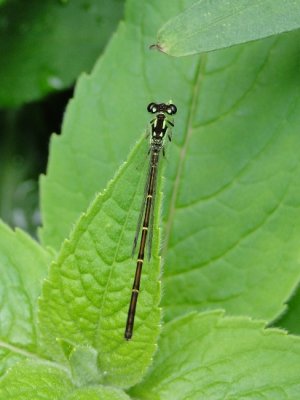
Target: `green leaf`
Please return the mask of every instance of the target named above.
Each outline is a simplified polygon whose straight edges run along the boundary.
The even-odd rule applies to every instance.
[[[224,1],[214,0],[200,0],[189,8],[163,25],[158,34],[158,42],[154,47],[172,56],[185,56],[220,49],[255,40],[300,28],[300,4],[298,0],[228,0]]]
[[[298,287],[293,297],[292,297],[287,305],[287,310],[277,321],[276,320],[274,325],[278,327],[283,328],[289,331],[290,333],[295,334],[300,334],[300,323],[299,319],[300,311],[300,291],[299,287]]]
[[[31,360],[19,363],[11,369],[8,372],[0,381],[0,398],[7,400],[89,400],[128,400],[129,398],[125,393],[117,389],[101,386],[95,386],[79,388],[73,385],[70,377],[66,371],[62,369],[57,365],[45,362],[39,362]]]
[[[176,100],[180,106],[180,128],[184,129],[184,121],[187,110],[183,109],[183,101],[178,94],[183,93],[187,101],[191,85],[182,78],[180,71],[192,70],[196,63],[185,62],[177,63],[166,58],[162,60],[160,56],[149,50],[149,35],[154,35],[162,19],[177,13],[181,10],[180,1],[150,2],[139,2],[135,0],[127,3],[126,23],[121,23],[105,52],[104,56],[100,58],[91,75],[82,75],[77,84],[74,97],[69,104],[64,118],[61,136],[52,136],[47,176],[41,178],[41,206],[43,217],[43,227],[39,234],[43,243],[59,249],[64,238],[68,236],[73,225],[81,213],[88,207],[96,192],[101,191],[112,177],[145,127],[149,120],[146,108],[149,102],[155,99],[161,101]],[[153,13],[152,4],[160,9],[160,16]],[[180,130],[176,129],[177,134],[181,137]]]
[[[178,108],[172,142],[167,150],[166,179],[164,194],[164,229],[162,255],[164,259],[163,283],[164,287],[163,306],[166,320],[195,309],[225,308],[228,313],[272,320],[284,311],[287,300],[299,282],[300,169],[298,153],[294,150],[300,147],[299,52],[300,35],[298,31],[216,52],[200,57],[174,59],[148,50],[151,38],[162,21],[177,14],[191,2],[137,2],[132,0],[129,4],[125,23],[121,25],[105,54],[90,76],[79,79],[74,98],[69,106],[65,117],[62,136],[52,138],[50,159],[47,177],[42,178],[43,242],[58,249],[81,212],[85,210],[96,192],[104,187],[130,147],[147,123],[146,107],[148,102],[172,99]]]
[[[67,394],[72,390],[72,384],[69,376],[65,371],[50,364],[34,361],[25,361],[17,364],[0,380],[0,398],[7,400],[59,400],[64,399]]]
[[[128,387],[140,381],[148,367],[156,347],[156,342],[159,331],[160,311],[158,304],[160,300],[160,260],[158,256],[158,228],[154,231],[153,254],[152,260],[144,268],[138,305],[133,340],[127,341],[123,338],[136,262],[131,258],[132,242],[143,194],[143,177],[138,172],[138,167],[145,163],[146,152],[143,148],[148,146],[143,137],[144,147],[141,143],[133,150],[128,162],[124,164],[102,195],[98,195],[86,213],[81,216],[72,233],[70,239],[65,241],[56,262],[51,265],[49,279],[44,283],[40,308],[40,328],[45,350],[51,358],[65,363],[68,350],[62,351],[61,340],[65,340],[76,347],[81,345],[93,347],[98,354],[99,379],[102,374],[102,383],[124,387]],[[158,220],[161,197],[158,192],[155,226],[159,224]],[[89,351],[87,355],[79,357],[79,368],[81,359],[87,356],[95,365],[95,353]]]
[[[201,71],[198,78],[202,80],[199,101],[192,110],[191,120],[181,153],[186,158],[179,162],[177,173],[177,185],[174,189],[166,230],[167,253],[166,253],[163,302],[167,319],[195,309],[224,308],[231,314],[243,315],[272,320],[284,311],[287,299],[294,291],[299,281],[299,267],[300,185],[299,157],[295,150],[299,145],[300,104],[299,91],[300,80],[298,58],[300,32],[293,32],[286,35],[218,52],[202,58]]]
[[[264,323],[243,318],[231,317],[224,318],[221,312],[215,312],[199,314],[194,313],[173,321],[165,326],[159,342],[159,349],[150,372],[140,385],[131,390],[131,394],[139,399],[172,400],[187,399],[191,400],[208,399],[250,399],[281,399],[298,400],[300,390],[300,338],[289,336],[283,331],[272,329],[264,329]]]
[[[98,354],[96,350],[90,347],[86,346],[79,346],[75,347],[69,357],[73,380],[77,386],[86,386],[97,383],[100,383],[102,379],[101,375],[101,371],[98,370],[97,360]]]
[[[122,400],[128,400],[131,398],[122,391],[118,389],[105,386],[94,386],[96,387],[81,388],[74,391],[73,393],[66,397],[66,400]]]
[[[14,0],[1,7],[0,14],[1,23],[0,34],[0,53],[6,56],[1,58],[0,69],[1,82],[0,89],[0,105],[5,106],[14,106],[37,99],[47,94],[70,86],[77,76],[83,71],[89,70],[106,43],[123,13],[123,0],[104,0],[100,2],[95,0],[87,0],[83,2],[79,0],[65,1],[58,1],[46,0],[39,2],[27,0],[25,8],[23,0]]]
[[[39,352],[38,348],[36,327],[37,323],[37,299],[40,294],[42,281],[46,275],[51,256],[26,234],[19,230],[14,232],[0,221],[0,263],[1,279],[0,290],[1,294],[0,317],[0,376],[4,373],[6,369],[24,357],[37,355]]]

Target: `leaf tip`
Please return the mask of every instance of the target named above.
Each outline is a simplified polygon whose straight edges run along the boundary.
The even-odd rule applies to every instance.
[[[150,51],[151,50],[157,50],[163,53],[165,53],[165,51],[164,51],[162,46],[158,43],[156,43],[149,46]]]

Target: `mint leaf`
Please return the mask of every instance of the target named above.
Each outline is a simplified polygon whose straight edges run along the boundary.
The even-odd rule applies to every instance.
[[[193,54],[215,50],[259,39],[300,28],[300,3],[296,0],[228,0],[224,1],[214,0],[200,0],[182,13],[165,23],[159,31],[157,36],[158,40],[156,47],[167,54],[174,56],[185,56]]]
[[[31,361],[24,361],[17,364],[11,369],[7,373],[0,381],[0,398],[8,400],[59,400],[63,399],[72,388],[71,380],[69,376],[65,371],[54,366],[49,363],[38,362],[30,360]]]
[[[287,299],[293,293],[299,282],[299,238],[300,215],[298,206],[300,201],[300,177],[299,160],[294,150],[300,145],[298,131],[300,124],[300,101],[298,88],[300,83],[298,59],[299,49],[299,32],[293,32],[282,36],[218,52],[203,58],[199,66],[202,72],[197,76],[202,80],[200,98],[195,101],[181,154],[186,157],[179,162],[177,169],[177,183],[173,187],[173,195],[166,226],[165,243],[164,295],[163,300],[166,319],[170,319],[188,311],[212,308],[225,308],[228,313],[272,320],[284,311]]]
[[[119,0],[105,0],[100,3],[94,0],[78,1],[59,1],[45,0],[41,2],[28,1],[26,8],[21,0],[8,1],[0,10],[0,16],[2,23],[0,29],[0,53],[6,56],[1,58],[0,69],[0,74],[3,78],[0,87],[0,106],[14,106],[37,99],[47,94],[70,86],[78,75],[82,72],[90,69],[99,53],[103,49],[121,16],[123,12],[123,2]]]
[[[164,228],[162,254],[164,261],[164,315],[167,320],[196,309],[225,308],[227,312],[237,315],[249,315],[271,321],[284,312],[286,303],[299,282],[299,231],[297,227],[300,223],[298,204],[300,200],[298,157],[294,150],[299,147],[300,106],[299,101],[299,44],[300,35],[298,31],[219,51],[204,56],[179,59],[164,56],[147,50],[152,38],[162,22],[177,14],[192,2],[172,1],[172,8],[165,2],[144,3],[131,0],[128,6],[125,23],[121,24],[115,36],[91,75],[82,77],[79,81],[74,98],[68,108],[64,122],[62,136],[53,138],[48,173],[42,180],[43,242],[58,249],[81,212],[85,210],[96,192],[102,189],[147,123],[146,107],[148,102],[172,99],[178,108],[172,142],[167,150],[166,175],[163,208]]]
[[[0,222],[0,263],[1,277],[0,290],[1,294],[0,315],[0,323],[1,327],[0,338],[0,376],[6,371],[6,369],[15,363],[15,362],[28,356],[35,356],[39,354],[36,329],[37,321],[37,299],[40,294],[42,281],[46,275],[51,256],[26,234],[19,230],[13,231],[8,227],[4,223]]]
[[[298,400],[300,388],[300,338],[289,336],[283,331],[272,329],[264,329],[264,322],[254,321],[241,317],[223,317],[221,312],[216,311],[201,314],[193,313],[165,325],[159,341],[159,351],[156,356],[151,370],[142,383],[131,390],[133,396],[140,399],[172,400],[187,399],[191,400],[208,399],[256,399],[260,398],[271,399],[278,399],[287,398],[291,400]]]
[[[66,397],[66,400],[100,400],[98,399],[105,400],[127,400],[131,399],[123,391],[113,388],[105,386],[96,386],[94,387],[90,387],[77,389],[73,393]]]
[[[290,300],[288,304],[286,313],[284,313],[277,321],[276,320],[274,325],[278,327],[283,328],[289,331],[290,333],[295,334],[300,334],[300,323],[299,319],[300,311],[300,292],[299,287],[298,287],[295,294],[293,296]]]
[[[0,382],[0,398],[8,400],[63,400],[97,400],[101,398],[103,400],[125,400],[130,398],[125,393],[117,389],[101,386],[95,386],[83,388],[78,388],[74,386],[68,373],[57,365],[45,362],[31,361],[22,362],[16,365],[4,376]]]
[[[153,100],[162,101],[176,100],[179,106],[179,119],[174,132],[175,143],[179,143],[184,134],[184,123],[187,110],[184,106],[183,99],[179,94],[185,94],[186,101],[193,85],[183,79],[180,71],[192,70],[197,63],[185,62],[181,65],[176,60],[162,59],[148,48],[152,38],[163,20],[182,11],[181,1],[172,1],[172,8],[167,2],[153,1],[140,2],[135,0],[129,1],[126,11],[126,21],[121,23],[104,54],[99,60],[91,74],[81,76],[76,87],[74,99],[69,103],[65,116],[62,129],[62,135],[52,137],[50,149],[50,157],[46,176],[41,178],[41,206],[43,217],[43,226],[40,232],[42,243],[58,250],[61,244],[82,212],[87,208],[97,192],[103,190],[119,166],[126,158],[133,144],[145,129],[149,121],[149,116],[146,110],[148,103]],[[171,160],[171,155],[167,155],[170,165],[176,165],[176,161]],[[154,12],[157,7],[161,12]]]
[[[160,312],[158,305],[160,298],[160,261],[158,255],[158,220],[161,197],[158,192],[152,260],[144,266],[133,339],[129,342],[123,338],[136,262],[131,258],[132,242],[143,194],[144,174],[139,174],[138,168],[145,163],[149,143],[143,138],[141,143],[132,151],[128,162],[124,164],[103,194],[98,195],[86,213],[81,216],[72,233],[70,239],[65,241],[55,263],[51,265],[49,277],[43,287],[39,317],[44,349],[52,359],[66,364],[66,354],[70,353],[67,346],[62,346],[61,341],[65,341],[76,346],[89,346],[97,350],[99,372],[103,383],[127,388],[140,381],[148,367],[156,347],[156,342],[159,330]],[[95,359],[92,351],[88,356],[93,363]]]
[[[100,382],[102,381],[101,373],[98,369],[97,360],[98,354],[96,350],[90,347],[86,346],[79,346],[74,348],[69,356],[69,360],[72,373],[72,377],[77,386],[86,386]]]

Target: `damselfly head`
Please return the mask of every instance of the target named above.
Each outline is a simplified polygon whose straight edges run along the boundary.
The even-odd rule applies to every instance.
[[[171,104],[159,103],[150,103],[147,108],[147,111],[154,114],[157,113],[166,113],[170,115],[172,115],[176,114],[177,110],[177,108],[174,104],[170,103]]]

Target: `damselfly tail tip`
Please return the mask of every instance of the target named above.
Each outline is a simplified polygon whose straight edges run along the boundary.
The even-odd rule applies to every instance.
[[[131,341],[132,336],[132,332],[126,331],[125,332],[124,336],[125,340],[129,341],[130,339]]]

